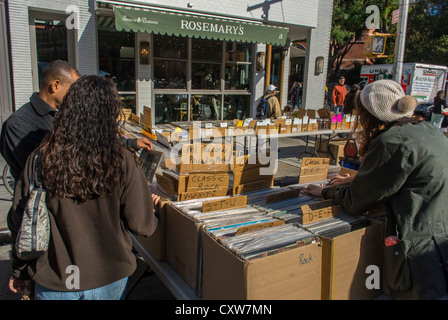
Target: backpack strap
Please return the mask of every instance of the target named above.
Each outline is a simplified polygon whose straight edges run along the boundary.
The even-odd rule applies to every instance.
[[[32,173],[30,179],[29,191],[31,192],[36,186],[38,187],[42,187],[41,165],[38,152],[37,151],[33,158]]]

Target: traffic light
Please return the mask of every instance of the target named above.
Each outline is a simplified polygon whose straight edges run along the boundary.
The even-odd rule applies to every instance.
[[[391,34],[373,33],[374,34],[369,34],[367,39],[364,44],[364,54],[369,58],[379,58],[390,57],[393,55],[389,55],[385,54],[386,50],[386,45],[388,38],[396,37],[396,35],[395,34]]]

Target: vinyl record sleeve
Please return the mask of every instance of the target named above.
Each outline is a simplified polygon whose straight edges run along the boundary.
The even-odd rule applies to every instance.
[[[141,166],[143,172],[147,180],[148,184],[151,184],[153,180],[156,171],[160,164],[162,159],[163,153],[155,150],[149,150],[143,149],[140,154]]]

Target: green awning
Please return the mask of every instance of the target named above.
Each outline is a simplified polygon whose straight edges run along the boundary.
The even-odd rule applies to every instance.
[[[227,20],[190,15],[166,12],[162,12],[144,9],[137,9],[114,6],[115,20],[115,26],[118,31],[146,32],[150,33],[213,39],[243,42],[265,43],[280,46],[285,45],[288,31],[288,28],[277,27],[243,22],[236,20]]]

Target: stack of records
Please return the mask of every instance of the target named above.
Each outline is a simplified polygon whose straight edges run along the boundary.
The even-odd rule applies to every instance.
[[[354,231],[367,226],[370,224],[368,219],[363,216],[351,216],[345,213],[341,212],[338,216],[326,219],[305,225],[303,228],[317,235],[329,238],[333,238],[349,232]]]
[[[306,195],[302,195],[292,198],[286,199],[281,201],[269,203],[265,203],[260,205],[253,205],[256,207],[269,213],[273,214],[275,218],[285,221],[285,223],[290,223],[301,222],[302,217],[302,213],[301,206],[307,204],[321,201]]]
[[[205,213],[202,212],[203,203],[207,201],[219,200],[221,199],[230,198],[227,196],[223,196],[221,197],[205,198],[189,200],[184,201],[172,202],[172,205],[180,211],[186,215],[191,217],[192,218],[197,221],[195,216],[199,216]]]
[[[272,255],[312,243],[318,241],[317,237],[308,231],[291,224],[286,224],[278,226],[257,230],[231,236],[223,237],[219,239],[219,242],[238,257],[243,260],[251,260]]]

